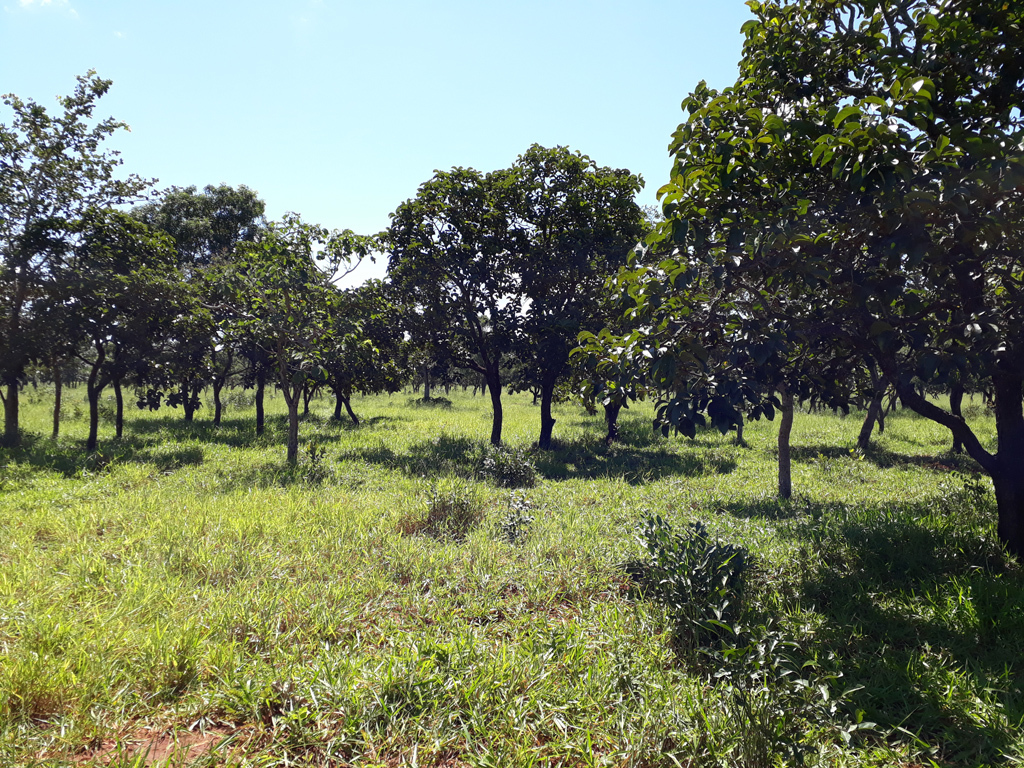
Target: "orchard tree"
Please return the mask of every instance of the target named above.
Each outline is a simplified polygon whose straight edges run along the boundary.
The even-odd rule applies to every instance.
[[[436,172],[433,178],[421,185],[416,197],[401,204],[393,214],[387,237],[390,251],[388,274],[393,289],[408,308],[407,317],[414,320],[411,330],[413,345],[427,341],[458,366],[482,374],[490,394],[492,407],[491,444],[500,445],[502,429],[502,363],[511,353],[522,319],[522,282],[513,257],[504,200],[510,193],[511,178],[507,170],[484,175],[472,169],[455,168]]]
[[[125,213],[92,209],[75,226],[80,239],[55,276],[57,288],[52,294],[67,317],[66,325],[80,344],[78,354],[89,370],[86,385],[89,408],[89,429],[86,450],[91,452],[97,449],[99,399],[104,388],[112,383],[118,391],[116,428],[119,439],[122,434],[123,416],[122,381],[132,374],[143,380],[162,339],[172,333],[177,318],[190,315],[199,309],[176,268],[176,256],[172,241],[164,235],[155,233]]]
[[[673,248],[670,258],[631,287],[640,307],[675,301],[679,310],[665,312],[684,330],[662,346],[707,351],[706,344],[685,330],[686,313],[695,307],[687,281],[694,272],[714,281],[717,307],[731,301],[758,311],[732,313],[733,328],[745,318],[753,322],[747,338],[732,337],[752,352],[762,349],[773,323],[798,335],[801,342],[779,350],[785,360],[799,354],[874,363],[908,408],[947,427],[992,478],[998,506],[1000,539],[1017,555],[1024,553],[1024,271],[1020,209],[1024,187],[1021,104],[1024,99],[1024,11],[1014,2],[972,2],[782,0],[749,3],[757,18],[744,25],[746,40],[737,85],[720,93],[701,85],[683,104],[689,116],[673,137],[674,175],[660,192],[666,219],[653,238]],[[997,451],[988,450],[962,417],[926,399],[915,384],[941,385],[972,380],[995,392]],[[824,376],[815,385],[824,396],[842,397],[837,377]],[[686,375],[708,378],[699,359]],[[736,396],[724,404],[734,409],[742,400]]]
[[[237,244],[253,241],[265,225],[265,204],[251,188],[241,185],[236,188],[223,184],[218,186],[208,185],[199,193],[195,187],[171,187],[157,200],[134,208],[131,214],[153,229],[165,232],[173,238],[179,257],[179,265],[202,296],[206,306],[217,307],[225,304],[218,281],[222,272],[218,265],[230,262]],[[214,424],[219,425],[222,413],[221,392],[234,366],[236,351],[217,331],[222,319],[215,311],[210,323],[194,323],[180,327],[182,336],[176,340],[173,356],[166,361],[167,386],[175,390],[166,401],[173,406],[182,405],[186,421],[190,421],[200,404],[199,395],[206,386],[211,386],[214,400]]]
[[[173,238],[182,268],[189,272],[211,264],[230,255],[238,243],[254,241],[265,224],[265,204],[253,190],[241,184],[237,188],[222,184],[218,186],[208,185],[200,193],[195,186],[170,188],[157,200],[134,208],[131,214],[153,229],[165,232]]]
[[[541,410],[540,449],[550,449],[554,424],[552,410],[555,388],[569,373],[569,356],[581,331],[598,331],[603,325],[601,298],[607,277],[624,265],[631,250],[646,233],[644,212],[633,199],[643,186],[641,178],[627,171],[598,166],[591,158],[563,147],[547,148],[533,144],[513,165],[510,178],[512,194],[505,198],[515,238],[515,270],[522,279],[523,311],[520,359],[527,362],[531,375],[524,385],[539,389]]]
[[[35,358],[48,356],[42,344],[46,336],[35,309],[53,288],[54,273],[75,241],[75,224],[89,208],[102,208],[135,200],[149,184],[135,175],[119,180],[114,173],[121,162],[117,152],[101,148],[105,139],[128,126],[111,118],[97,121],[92,118],[97,102],[112,84],[90,71],[79,77],[73,94],[58,99],[62,112],[54,116],[38,103],[9,94],[2,98],[14,117],[10,125],[0,123],[0,395],[5,411],[3,443],[11,447],[19,444],[19,391],[27,364]]]
[[[255,241],[241,244],[229,277],[232,299],[231,305],[224,308],[229,318],[226,325],[232,335],[244,335],[253,343],[259,344],[271,359],[288,409],[287,461],[294,466],[298,459],[299,408],[304,388],[309,380],[326,380],[324,365],[330,339],[330,308],[335,289],[333,283],[346,275],[377,247],[376,239],[356,235],[349,230],[329,232],[324,228],[304,222],[295,214],[288,214],[281,222],[268,225]]]
[[[397,316],[397,309],[388,301],[384,285],[380,281],[371,280],[358,287],[336,292],[329,308],[329,334],[324,359],[327,385],[336,397],[334,420],[340,420],[343,407],[355,426],[361,422],[351,406],[351,396],[357,392],[367,394],[400,390],[404,372],[401,367],[402,329]]]

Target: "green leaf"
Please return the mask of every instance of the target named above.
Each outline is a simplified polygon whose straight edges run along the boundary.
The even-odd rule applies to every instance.
[[[860,117],[861,112],[859,106],[855,105],[848,105],[839,111],[833,122],[835,127],[837,128],[848,119],[854,116]]]

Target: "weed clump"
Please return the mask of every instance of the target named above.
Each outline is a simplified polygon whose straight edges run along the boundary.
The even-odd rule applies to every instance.
[[[509,544],[514,545],[522,543],[528,535],[535,518],[528,513],[532,508],[529,500],[519,494],[514,493],[510,496],[508,512],[498,525],[499,539]]]
[[[675,534],[670,525],[659,516],[647,518],[640,539],[650,555],[649,562],[637,561],[627,564],[626,569],[639,581],[643,593],[667,606],[674,622],[678,642],[686,648],[697,648],[720,635],[722,626],[730,624],[738,619],[744,582],[749,560],[746,549],[712,540],[701,522],[693,523],[687,535]]]
[[[483,519],[483,502],[479,493],[474,487],[462,480],[458,479],[445,483],[432,485],[430,495],[422,509],[400,519],[398,527],[400,532],[405,535],[424,534],[440,540],[463,541],[468,535]]]
[[[452,401],[444,397],[432,397],[428,398],[411,398],[407,400],[407,405],[411,407],[422,408],[437,408],[446,410],[450,410],[453,406]]]
[[[500,488],[522,488],[533,487],[537,481],[537,470],[526,449],[501,446],[487,446],[481,454],[478,473],[481,477],[490,481]]]

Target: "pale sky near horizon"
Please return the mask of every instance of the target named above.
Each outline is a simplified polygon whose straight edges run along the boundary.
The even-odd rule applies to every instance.
[[[652,205],[670,170],[667,141],[682,118],[680,102],[702,78],[718,89],[735,81],[742,43],[741,24],[751,16],[742,0],[523,1],[514,3],[395,0],[361,3],[339,0],[251,1],[0,0],[0,93],[11,92],[56,111],[55,95],[71,93],[75,76],[91,68],[114,83],[96,113],[126,121],[133,129],[110,143],[123,153],[125,171],[159,179],[159,185],[245,184],[259,192],[272,219],[294,210],[310,221],[367,234],[386,228],[391,212],[437,170],[466,165],[484,172],[508,166],[533,143],[563,145],[587,154],[600,165],[629,169],[646,179],[640,202]],[[382,263],[359,271],[362,278],[383,275]],[[0,104],[0,122],[9,123],[10,113]]]

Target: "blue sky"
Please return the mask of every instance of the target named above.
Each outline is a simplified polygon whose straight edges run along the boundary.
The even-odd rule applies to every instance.
[[[702,78],[715,88],[733,83],[742,43],[739,27],[751,15],[741,0],[487,2],[388,0],[373,2],[297,0],[293,2],[193,0],[0,0],[0,93],[12,92],[56,110],[54,96],[72,91],[75,76],[91,68],[114,83],[98,112],[129,122],[133,131],[111,143],[124,154],[125,169],[170,185],[245,184],[259,191],[274,219],[291,209],[325,226],[371,233],[387,227],[389,214],[437,169],[468,165],[483,171],[509,166],[530,144],[565,145],[589,155],[599,164],[639,172],[647,183],[640,202],[652,204],[671,167],[665,146],[681,118],[680,102]],[[360,272],[381,276],[381,265]]]

